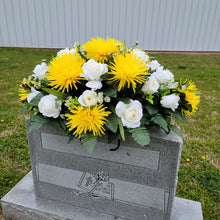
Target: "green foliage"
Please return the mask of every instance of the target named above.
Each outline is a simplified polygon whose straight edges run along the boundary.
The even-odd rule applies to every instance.
[[[150,105],[146,105],[144,106],[150,115],[156,115],[154,114],[158,113],[158,111],[159,111],[157,107],[149,104]]]
[[[97,137],[93,136],[93,134],[83,134],[81,137],[81,142],[88,152],[91,153],[93,152],[94,148],[97,143]]]
[[[40,100],[44,95],[41,93],[37,94],[34,98],[31,99],[30,105],[34,105],[32,106],[37,105],[38,105],[38,104]]]
[[[120,118],[118,118],[118,121],[120,133],[122,140],[125,141],[125,133],[124,128],[122,122]]]
[[[109,87],[104,91],[104,95],[107,96],[112,97],[116,97],[117,96],[117,92],[114,88],[110,87]]]
[[[43,88],[41,89],[48,93],[58,97],[59,99],[64,100],[68,97],[68,94],[63,93],[57,90],[55,90],[48,88]]]
[[[139,144],[142,146],[149,146],[150,142],[150,137],[148,132],[145,127],[139,127],[137,128],[132,128],[128,129],[128,132],[132,134],[133,139]]]
[[[164,131],[169,132],[168,124],[166,120],[159,114],[155,115],[154,118],[153,116],[151,120],[156,124],[160,126],[160,127],[164,129]]]
[[[170,125],[170,128],[179,136],[183,139],[183,136],[181,131],[178,127],[174,125]]]
[[[112,113],[107,119],[106,126],[106,127],[112,131],[114,133],[118,132],[117,131],[118,125],[119,124],[117,115],[116,115]]]
[[[23,105],[19,113],[17,114],[21,115],[25,113],[29,108],[29,105]]]
[[[32,114],[30,118],[29,130],[27,131],[30,133],[33,131],[38,129],[42,127],[41,126],[47,122],[47,119],[40,114],[38,114],[33,117],[34,113],[33,111]]]

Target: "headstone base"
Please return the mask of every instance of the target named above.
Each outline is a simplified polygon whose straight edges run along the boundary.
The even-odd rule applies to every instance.
[[[3,213],[6,219],[15,220],[63,220],[65,219],[74,220],[121,220],[125,218],[119,218],[114,215],[109,215],[91,210],[66,204],[51,200],[43,199],[35,196],[32,174],[32,172],[30,172],[9,192],[1,199],[2,209],[3,207]],[[176,197],[175,196],[173,209],[172,211],[171,220],[202,220],[203,218],[202,214],[201,203]]]

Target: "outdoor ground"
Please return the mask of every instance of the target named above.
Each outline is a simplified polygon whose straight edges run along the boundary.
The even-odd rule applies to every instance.
[[[205,220],[216,220],[220,219],[220,146],[219,138],[220,130],[220,64],[220,54],[204,55],[192,54],[154,54],[151,55],[157,58],[160,63],[171,70],[175,75],[175,79],[186,78],[191,78],[196,84],[201,93],[201,101],[198,112],[194,115],[186,120],[186,124],[179,124],[184,135],[184,142],[176,196],[201,202]],[[0,198],[4,196],[14,185],[31,170],[26,133],[24,120],[24,116],[17,116],[22,104],[18,101],[17,92],[19,85],[23,78],[31,74],[35,66],[41,63],[41,60],[48,57],[52,54],[56,54],[57,51],[52,50],[19,49],[13,48],[0,48],[0,139]],[[3,216],[0,208],[0,220]]]

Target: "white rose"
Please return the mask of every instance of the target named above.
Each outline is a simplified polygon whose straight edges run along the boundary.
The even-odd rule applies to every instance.
[[[161,66],[158,62],[157,60],[153,60],[147,64],[147,67],[151,69],[152,71],[156,70]]]
[[[48,67],[46,63],[43,62],[39,65],[40,64],[36,65],[36,66],[33,71],[34,72],[33,76],[38,77],[40,79],[44,78],[46,77],[46,73],[48,69]]]
[[[99,63],[92,59],[91,59],[84,63],[82,67],[83,69],[83,74],[82,72],[81,77],[83,77],[87,80],[90,81],[86,83],[86,86],[90,88],[94,88],[99,89],[102,87],[101,79],[100,78],[104,73],[108,71],[108,68],[106,64]]]
[[[141,90],[145,93],[152,94],[157,92],[160,86],[160,85],[157,80],[156,78],[151,76],[151,78],[150,76],[148,81],[146,81],[146,82],[143,86]]]
[[[149,60],[149,56],[143,51],[139,49],[135,49],[131,52],[135,55],[136,55],[137,58],[141,58],[139,59],[144,61],[141,63],[145,63]]]
[[[56,109],[56,101],[57,97],[53,95],[49,94],[50,95],[47,95],[41,98],[39,104],[38,102],[38,106],[40,113],[42,113],[44,116],[49,117],[58,118],[61,110],[60,102],[59,105]]]
[[[27,96],[27,102],[30,103],[33,98],[40,93],[40,92],[35,89],[32,87],[31,88],[32,93],[29,93]]]
[[[73,54],[77,51],[76,50],[75,48],[70,49],[66,48],[64,49],[63,49],[58,52],[57,51],[57,56],[62,56],[64,54],[69,53]]]
[[[78,101],[81,105],[86,107],[94,105],[96,105],[98,101],[97,94],[96,92],[89,90],[87,90],[83,92],[81,96],[79,96]]]
[[[123,126],[127,127],[128,128],[135,128],[140,126],[140,121],[143,115],[142,105],[139,101],[135,100],[136,101],[130,100],[132,101],[128,104],[126,104],[120,101],[118,103],[116,106],[116,112],[117,116],[121,118]]]
[[[166,108],[170,108],[172,111],[176,111],[174,110],[177,109],[179,105],[178,101],[180,100],[180,97],[174,94],[170,94],[172,95],[163,96],[160,102],[162,106]]]
[[[153,73],[152,76],[157,78],[158,82],[161,84],[170,82],[174,82],[174,75],[168,70],[164,70],[163,67],[159,67],[156,71],[156,72]]]

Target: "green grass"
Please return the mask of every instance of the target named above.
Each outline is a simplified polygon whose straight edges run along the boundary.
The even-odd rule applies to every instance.
[[[214,220],[219,219],[220,213],[218,208],[220,207],[220,151],[219,139],[220,121],[220,98],[219,94],[220,80],[220,55],[194,55],[172,54],[151,54],[163,65],[171,70],[175,75],[175,79],[186,78],[191,78],[196,84],[201,93],[201,101],[198,112],[194,115],[186,119],[186,124],[179,124],[184,134],[184,143],[179,174],[177,192],[177,196],[201,202],[205,220],[212,219]],[[17,97],[17,92],[19,85],[23,78],[31,74],[35,65],[41,63],[41,60],[48,57],[52,54],[56,54],[55,50],[39,50],[8,48],[0,48],[0,89],[1,93],[0,106],[0,184],[0,197],[2,197],[26,174],[31,170],[25,126],[24,120],[24,116],[18,116],[19,111],[22,106]]]

